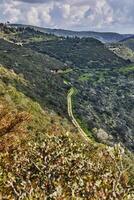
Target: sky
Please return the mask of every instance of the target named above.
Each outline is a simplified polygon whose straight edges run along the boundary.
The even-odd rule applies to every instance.
[[[3,22],[9,21],[11,23],[17,23],[28,24],[42,27],[57,28],[73,30],[86,31],[88,30],[93,31],[104,31],[124,33],[134,33],[134,0],[0,0],[0,21]]]

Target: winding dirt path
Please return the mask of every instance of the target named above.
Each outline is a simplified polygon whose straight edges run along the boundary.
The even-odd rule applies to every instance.
[[[72,122],[74,125],[78,130],[81,135],[84,139],[85,140],[91,143],[92,141],[91,140],[83,130],[75,118],[73,114],[72,103],[72,96],[74,93],[74,88],[71,88],[68,93],[67,98],[68,112],[69,117],[70,117]]]

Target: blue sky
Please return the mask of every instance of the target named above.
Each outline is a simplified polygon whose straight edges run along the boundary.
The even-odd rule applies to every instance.
[[[74,30],[83,30],[106,31],[113,31],[123,33],[134,33],[134,0],[0,0],[0,21],[4,22],[9,21],[12,23],[18,23],[29,24],[44,27],[56,28],[60,28]]]

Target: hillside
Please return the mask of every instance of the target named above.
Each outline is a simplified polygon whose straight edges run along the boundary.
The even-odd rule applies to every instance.
[[[81,39],[77,38],[68,38],[66,39],[60,38],[54,40],[46,41],[27,42],[21,46],[2,39],[0,41],[1,44],[0,49],[0,60],[2,64],[10,69],[14,70],[15,73],[20,74],[30,83],[26,86],[23,86],[19,84],[16,85],[17,89],[36,101],[38,101],[42,107],[48,107],[63,116],[68,117],[67,108],[67,94],[70,88],[72,87],[76,88],[76,94],[73,98],[73,104],[74,112],[80,123],[90,137],[94,137],[97,141],[113,145],[114,143],[121,142],[130,149],[133,150],[133,110],[131,109],[133,104],[133,66],[127,66],[129,62],[117,56],[106,48],[102,43],[94,39],[86,38]],[[30,32],[31,35],[31,29],[27,29],[25,33]],[[25,30],[22,30],[23,35]],[[35,36],[36,31],[33,31]],[[28,39],[31,40],[29,35]],[[37,35],[39,34],[37,30]]]
[[[27,85],[28,81],[11,70],[7,70],[4,66],[0,66],[0,132],[0,148],[1,152],[0,161],[0,194],[2,199],[14,199],[18,198],[25,199],[42,199],[46,198],[59,199],[81,198],[82,199],[101,199],[102,197],[106,198],[119,197],[123,199],[131,199],[132,197],[131,186],[133,182],[131,173],[128,174],[125,170],[128,165],[132,167],[130,163],[130,158],[123,155],[122,148],[118,146],[114,148],[109,148],[105,146],[93,143],[88,144],[84,142],[77,131],[68,120],[57,115],[46,108],[42,109],[38,103],[33,101],[22,93],[16,90],[16,84]],[[112,184],[118,184],[120,191],[115,187],[114,190]],[[89,190],[90,185],[93,189]],[[120,180],[119,177],[119,173],[121,173]],[[110,192],[104,192],[108,190]]]
[[[17,87],[19,90],[23,92],[30,97],[41,103],[42,106],[45,106],[47,104],[48,107],[55,109],[61,113],[65,113],[66,101],[67,86],[63,84],[63,79],[59,76],[61,75],[56,76],[50,71],[57,69],[57,67],[62,69],[66,69],[66,68],[63,63],[53,58],[51,58],[47,55],[43,55],[41,54],[26,48],[13,44],[1,39],[0,42],[0,63],[15,71],[17,73],[21,74],[29,81],[29,85],[27,87],[21,86],[18,83]],[[60,95],[59,101],[57,101],[57,97]]]
[[[8,41],[12,43],[17,43],[15,44],[21,45],[25,43],[34,42],[46,41],[58,39],[56,36],[49,34],[46,33],[46,34],[39,31],[37,31],[29,27],[25,28],[19,27],[21,28],[7,27],[6,25],[2,24],[0,24],[0,38],[3,39],[3,38]]]
[[[20,199],[36,199],[69,200],[73,199],[90,200],[115,199],[124,200],[129,200],[133,199],[134,170],[133,165],[134,161],[133,152],[133,95],[133,84],[134,66],[124,59],[120,58],[110,51],[100,42],[94,39],[85,38],[81,39],[77,38],[62,38],[40,32],[30,28],[23,29],[16,29],[1,25],[0,34],[0,134],[0,199],[9,199],[13,200]]]
[[[124,45],[134,51],[134,36],[132,36],[128,38],[120,41],[120,43],[124,44]]]
[[[133,89],[133,67],[127,67],[129,62],[118,57],[110,51],[100,42],[94,39],[86,38],[82,39],[76,38],[69,38],[65,39],[59,38],[51,41],[33,42],[29,42],[23,46],[19,46],[13,43],[0,39],[0,62],[9,69],[13,69],[15,73],[20,74],[30,83],[26,86],[23,86],[19,84],[16,85],[17,89],[36,101],[38,101],[42,107],[48,107],[63,116],[68,117],[67,108],[67,94],[70,88],[72,87],[76,88],[77,92],[73,99],[74,103],[73,106],[75,114],[83,128],[84,128],[89,136],[93,136],[97,141],[113,145],[114,143],[121,142],[130,149],[133,150],[133,113],[132,109],[133,101],[132,97]],[[100,130],[102,130],[101,135]]]
[[[126,146],[132,150],[133,148],[133,118],[133,110],[131,109],[133,104],[133,96],[132,98],[133,90],[133,66],[129,68],[128,63],[131,61],[126,61],[118,57],[113,53],[108,50],[104,45],[95,39],[90,39],[69,38],[56,41],[51,41],[35,43],[28,44],[26,47],[31,47],[33,50],[50,55],[50,56],[60,60],[68,66],[69,65],[72,70],[67,73],[58,73],[58,67],[55,76],[60,75],[63,79],[68,87],[71,86],[75,87],[77,89],[77,93],[74,97],[74,110],[77,117],[81,124],[93,135],[97,138],[97,140],[105,143],[112,144],[120,141]],[[102,132],[100,135],[100,130],[104,130]]]
[[[16,27],[30,27],[34,29],[44,33],[51,34],[58,36],[67,37],[78,37],[80,38],[85,37],[89,37],[97,39],[104,43],[115,42],[122,40],[132,35],[130,34],[121,34],[109,32],[105,32],[103,33],[99,32],[87,31],[74,31],[58,29],[43,28],[39,27],[31,26],[27,25],[15,24],[11,24],[11,26]]]
[[[113,53],[106,48],[105,47],[101,42],[95,39],[91,38],[81,38],[83,39],[75,38],[67,38],[65,39],[50,41],[34,43],[30,43],[24,46],[29,47],[41,53],[44,53],[56,58],[67,64],[80,68],[94,68],[108,67],[108,68],[117,66],[116,67],[128,64],[129,63],[118,57]]]
[[[134,36],[132,36],[127,38],[126,38],[118,42],[109,44],[106,44],[106,47],[109,47],[107,48],[116,54],[116,55],[126,60],[131,60],[129,61],[134,62]]]
[[[124,44],[120,42],[121,43],[114,43],[108,44],[106,45],[108,49],[115,53],[116,55],[126,60],[131,60],[129,61],[134,62],[134,52],[131,48],[127,47],[128,46]]]

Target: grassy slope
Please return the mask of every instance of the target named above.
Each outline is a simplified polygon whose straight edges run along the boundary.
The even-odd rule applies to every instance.
[[[3,199],[14,199],[18,198],[27,199],[42,199],[46,198],[57,199],[94,199],[111,198],[113,197],[126,200],[132,199],[131,186],[133,182],[131,174],[124,170],[127,166],[128,161],[123,160],[124,155],[121,147],[112,148],[108,148],[104,146],[95,144],[84,144],[71,124],[67,120],[60,117],[56,114],[47,109],[42,110],[39,104],[26,97],[25,95],[17,91],[15,87],[16,83],[19,82],[23,85],[27,82],[12,71],[10,71],[1,66],[0,69],[0,122],[0,148],[1,152],[0,159],[0,194]]]

